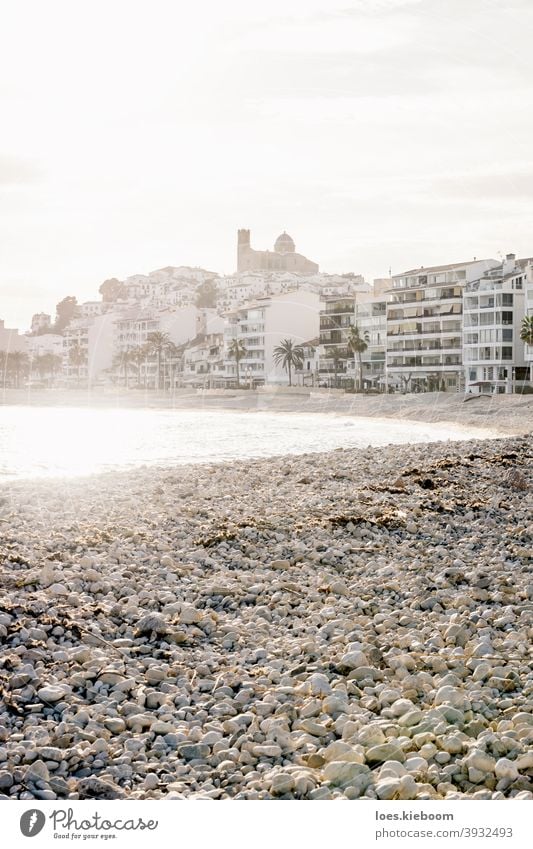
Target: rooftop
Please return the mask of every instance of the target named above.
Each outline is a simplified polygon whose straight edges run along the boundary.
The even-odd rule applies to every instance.
[[[454,263],[450,263],[443,265],[424,267],[423,266],[393,275],[393,279],[398,279],[396,278],[419,274],[436,273],[443,271],[462,268],[478,262],[487,262],[492,260],[486,259],[471,259],[464,262]]]

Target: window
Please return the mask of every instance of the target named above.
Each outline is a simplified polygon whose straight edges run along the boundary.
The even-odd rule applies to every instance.
[[[502,293],[502,305],[505,306],[512,306],[513,304],[513,294],[511,293]]]
[[[502,360],[512,360],[512,346],[503,346],[502,349]]]
[[[502,324],[513,324],[513,312],[511,311],[503,311],[502,314]]]
[[[502,341],[512,342],[513,338],[513,330],[511,329],[504,329],[506,328],[502,329]]]

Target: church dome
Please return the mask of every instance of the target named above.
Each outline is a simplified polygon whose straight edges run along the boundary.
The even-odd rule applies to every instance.
[[[280,253],[295,253],[295,244],[292,238],[284,231],[276,240],[274,247],[275,252]]]

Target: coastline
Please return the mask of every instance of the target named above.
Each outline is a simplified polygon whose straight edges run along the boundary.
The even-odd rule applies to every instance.
[[[531,438],[515,436],[490,440],[389,446],[197,466],[108,473],[92,478],[14,482],[3,489],[1,506],[3,602],[0,617],[2,680],[6,694],[0,716],[0,793],[10,799],[100,798],[375,799],[531,798],[531,676],[529,652],[531,620]]]
[[[405,420],[483,428],[507,435],[524,435],[532,431],[533,423],[533,395],[466,396],[456,393],[434,393],[372,396],[335,393],[321,390],[305,392],[296,388],[294,392],[244,391],[220,394],[199,393],[179,389],[172,395],[138,391],[115,391],[111,393],[79,391],[46,391],[4,390],[0,395],[0,412],[4,405],[41,406],[74,406],[78,407],[195,410],[212,410],[312,413],[317,412],[340,415],[397,420]]]

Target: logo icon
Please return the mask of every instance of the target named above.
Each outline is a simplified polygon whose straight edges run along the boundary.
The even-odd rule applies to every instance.
[[[45,825],[46,819],[45,814],[41,811],[37,809],[31,809],[23,813],[20,819],[20,830],[25,837],[33,837],[39,834]]]

